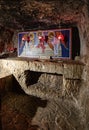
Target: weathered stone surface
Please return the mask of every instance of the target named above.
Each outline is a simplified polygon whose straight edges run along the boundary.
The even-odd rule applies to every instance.
[[[67,99],[68,98],[65,99],[53,101],[53,97],[50,101],[47,102],[47,107],[43,108],[39,107],[40,108],[36,109],[36,114],[33,119],[33,123],[35,124],[39,124],[40,128],[38,129],[43,130],[48,130],[46,129],[53,130],[61,130],[59,129],[68,130],[88,130],[89,128],[89,112],[88,108],[89,100],[89,49],[89,1],[87,0],[81,0],[83,1],[77,0],[74,1],[70,0],[63,0],[57,1],[59,0],[51,1],[40,1],[42,0],[35,1],[35,0],[31,2],[27,0],[17,1],[5,0],[1,0],[0,3],[0,53],[4,49],[5,43],[8,43],[8,45],[14,43],[16,47],[17,45],[17,33],[20,31],[32,30],[36,29],[40,29],[45,28],[43,29],[66,27],[70,27],[74,26],[78,27],[80,39],[81,46],[80,51],[80,60],[82,60],[85,64],[82,76],[81,73],[81,67],[76,68],[71,66],[71,70],[70,72],[70,67],[65,65],[65,67],[61,72],[60,68],[61,67],[57,68],[56,73],[58,70],[62,75],[65,71],[65,78],[63,75],[63,81],[65,85],[64,88],[64,92],[70,95],[71,90],[70,85],[74,85],[74,88],[77,89],[77,83],[80,77],[85,81],[81,84],[80,89],[80,93],[77,94],[77,99],[75,96],[71,97],[71,100]],[[2,108],[3,108],[3,124],[4,124],[2,128],[5,130],[19,130],[25,128],[28,130],[33,129],[37,129],[36,125],[31,127],[29,123],[30,121],[25,114],[24,116],[21,112],[22,108],[22,104],[27,105],[27,101],[26,103],[27,99],[22,103],[23,99],[18,95],[16,99],[14,94],[11,94],[11,96],[8,94],[9,95],[4,98],[3,96],[4,101],[5,101]],[[18,62],[20,63],[18,67],[19,68],[13,69],[16,65],[17,63],[12,62],[12,64],[10,65],[11,62],[4,62],[5,64],[3,64],[0,60],[0,65],[9,70],[10,70],[11,67],[11,73],[14,72],[14,76],[18,79],[23,72],[24,68],[28,70],[28,67],[23,65],[22,62]],[[45,66],[45,70],[39,65],[34,70],[34,66],[31,62],[30,65],[33,69],[30,71],[46,71],[50,72],[48,68],[46,70],[46,64]],[[27,108],[26,109],[30,108],[30,112],[33,110],[34,106],[33,104],[31,108],[31,106],[26,106]],[[32,92],[35,96],[37,92],[38,92],[40,97],[40,91],[36,91],[35,92],[33,88]],[[73,82],[71,79],[71,77],[75,79]],[[17,104],[16,109],[14,109],[15,104]],[[39,85],[39,83],[37,83],[39,90],[40,90]],[[55,73],[54,69],[51,74]],[[10,104],[10,101],[14,103]],[[15,73],[17,73],[18,71],[19,75]],[[25,83],[22,79],[23,83],[24,84]],[[51,70],[54,67],[52,66]],[[35,85],[32,86],[35,88]],[[18,104],[21,104],[20,107]],[[8,64],[8,68],[7,65],[5,65]],[[47,66],[50,67],[50,65]],[[10,38],[9,40],[7,39]],[[77,73],[76,75],[74,74]],[[68,92],[67,90],[68,87]],[[37,104],[36,100],[35,101]],[[11,109],[6,109],[9,108]],[[25,113],[26,115],[26,110]]]
[[[49,1],[45,1],[39,0],[41,1],[32,0],[34,1],[28,0],[30,1],[26,0],[19,1],[21,0],[16,1],[15,0],[13,4],[13,2],[9,0],[8,2],[5,0],[1,0],[0,5],[0,12],[1,16],[0,21],[1,25],[3,25],[13,29],[24,29],[41,28],[39,27],[44,28],[48,26],[49,27],[53,25],[55,26],[60,24],[58,23],[61,22],[74,22],[78,21],[80,18],[80,14],[79,14],[82,8],[85,3],[84,1],[75,0],[74,2],[73,0],[67,1],[55,1],[53,0]],[[56,19],[55,17],[56,15]]]
[[[76,73],[79,77],[79,78],[75,75],[70,77],[70,72],[74,73],[75,71],[73,70],[77,69],[78,72],[78,70],[77,65],[81,67],[82,65],[82,70],[80,74],[82,74],[83,68],[83,64],[71,62],[71,63],[65,62],[67,63],[60,62],[56,63],[52,63],[47,61],[47,64],[44,62],[24,60],[10,59],[1,59],[0,62],[1,60],[0,68],[5,75],[4,71],[13,74],[14,77],[6,82],[8,83],[4,85],[5,81],[2,86],[4,91],[1,97],[2,99],[2,129],[12,130],[20,130],[18,129],[25,130],[32,130],[30,129],[37,130],[49,130],[58,130],[63,129],[74,130],[72,129],[82,130],[86,129],[86,123],[83,119],[85,113],[82,111],[82,107],[83,108],[81,104],[79,104],[78,97],[81,81],[80,83],[81,76],[80,76]],[[52,73],[50,68],[48,72],[47,66],[48,67],[53,68]],[[68,72],[68,77],[67,77],[64,72]],[[69,70],[69,65],[72,66]],[[44,66],[47,70],[44,71]],[[30,96],[30,95],[34,95],[35,97]],[[74,66],[76,68],[73,68],[73,64]],[[25,93],[27,94],[29,95],[25,95]],[[80,68],[79,71],[80,73]],[[39,97],[41,98],[36,98]],[[6,109],[9,108],[8,110]]]
[[[18,60],[14,59],[12,60],[10,59],[6,60],[1,59],[1,65],[0,65],[2,70],[5,70],[11,73],[16,79],[21,86],[23,90],[24,90],[26,94],[30,95],[39,96],[37,97],[52,98],[57,98],[62,96],[68,90],[69,96],[72,92],[74,96],[76,92],[76,89],[78,93],[79,92],[75,86],[77,85],[77,82],[75,81],[81,81],[82,78],[83,66],[84,68],[83,64],[78,63],[74,62],[72,63],[65,62],[67,63],[60,62],[56,63],[50,62],[47,61],[47,62],[24,60]],[[65,89],[65,92],[64,91]]]
[[[5,45],[8,44],[8,46],[13,45],[16,47],[17,47],[18,39],[18,32],[23,31],[34,30],[45,29],[62,28],[62,27],[64,28],[76,26],[79,30],[79,34],[81,43],[81,55],[86,53],[87,49],[86,50],[86,45],[87,45],[89,40],[88,37],[88,33],[87,33],[89,29],[88,25],[89,25],[88,20],[89,22],[88,13],[88,5],[89,1],[88,0],[84,1],[77,0],[73,1],[74,0],[60,1],[53,1],[55,0],[47,1],[41,1],[43,0],[38,1],[34,0],[32,1],[24,0],[20,1],[20,0],[12,2],[11,1],[1,0],[0,3],[0,15],[0,36],[1,34],[0,41],[0,48],[1,52],[3,50]],[[56,15],[56,19],[55,17]]]
[[[71,61],[67,62],[69,61],[66,62],[65,60],[65,63],[61,61],[57,62],[42,61],[38,61],[27,59],[23,59],[25,60],[21,59],[17,58],[17,59],[15,58],[13,59],[1,59],[0,62],[1,64],[0,65],[1,69],[4,69],[12,73],[13,75],[14,73],[14,76],[20,72],[20,73],[25,71],[26,70],[34,71],[39,72],[44,72],[49,73],[60,74],[64,75],[65,78],[80,79],[82,74],[82,71],[84,66],[83,64],[79,62],[79,63],[75,61],[69,62]]]
[[[69,97],[73,96],[77,97],[79,93],[79,91],[81,88],[80,87],[82,83],[82,81],[78,79],[74,80],[70,79],[65,79],[64,77],[63,81],[64,85],[63,83],[63,95],[66,96],[71,96]]]
[[[86,130],[87,126],[85,118],[85,111],[83,111],[83,108],[79,102],[75,97],[73,97],[69,99],[61,99],[63,98],[55,99],[56,98],[52,99],[45,100],[41,98],[34,97],[29,95],[29,96],[22,92],[21,88],[18,89],[18,87],[20,87],[16,82],[15,83],[13,78],[13,86],[9,86],[12,87],[6,91],[6,93],[1,96],[1,102],[2,108],[1,106],[2,116],[2,130],[6,130],[4,129],[11,130],[49,130],[58,130],[62,129],[71,130],[77,129],[78,130]],[[6,90],[6,87],[5,88]]]
[[[82,77],[81,78],[82,75],[83,70],[82,72],[83,69],[83,66],[82,65],[74,64],[64,64],[64,77],[68,79],[81,79]]]
[[[58,130],[56,129],[61,130],[59,129],[67,130],[71,130],[75,129],[80,130],[80,129],[82,130],[86,129],[85,123],[86,122],[81,120],[83,120],[84,112],[82,115],[81,112],[80,106],[76,106],[78,105],[73,101],[73,103],[70,99],[69,101],[67,100],[62,100],[58,99],[60,100],[50,100],[47,104],[46,108],[42,109],[44,108],[39,108],[37,112],[35,117],[34,117],[32,121],[34,125],[35,124],[37,124],[35,123],[39,124],[40,128],[40,130],[43,130],[41,129],[46,130],[44,129],[49,130],[47,129],[54,130]]]

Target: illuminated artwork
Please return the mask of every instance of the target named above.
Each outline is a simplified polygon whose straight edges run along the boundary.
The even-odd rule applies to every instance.
[[[71,57],[71,29],[58,29],[54,30],[46,30],[34,31],[24,32],[20,32],[18,35],[18,56],[21,57],[33,57],[40,58],[45,57],[62,58],[66,58],[70,59]]]

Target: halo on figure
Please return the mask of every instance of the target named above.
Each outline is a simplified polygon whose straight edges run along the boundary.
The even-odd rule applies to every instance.
[[[30,32],[29,35],[31,41],[34,41],[34,33],[32,32]]]
[[[48,32],[48,44],[51,49],[54,50],[54,47],[52,43],[51,42],[51,41],[55,35],[56,34],[52,31],[50,32]]]
[[[48,32],[48,38],[51,39],[55,36],[55,33],[51,31],[52,32]]]
[[[38,31],[37,34],[38,36],[42,36],[43,35],[42,31]]]

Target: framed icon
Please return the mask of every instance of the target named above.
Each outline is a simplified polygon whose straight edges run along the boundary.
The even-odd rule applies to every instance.
[[[71,33],[71,28],[67,28],[69,29],[63,29],[47,30],[40,30],[36,31],[22,32],[18,33],[18,56],[21,57],[31,57],[40,58],[45,57],[45,58],[49,57],[61,59],[71,59],[71,52],[72,54],[71,45],[72,47],[71,38],[72,38]]]

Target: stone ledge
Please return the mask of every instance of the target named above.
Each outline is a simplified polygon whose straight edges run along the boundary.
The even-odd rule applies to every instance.
[[[40,61],[42,60],[37,60],[31,59],[31,60],[27,58],[14,58],[12,59],[0,59],[0,69],[3,70],[7,71],[15,76],[16,75],[19,73],[21,73],[25,71],[26,70],[34,71],[39,72],[43,72],[57,74],[62,75],[65,77],[63,78],[70,79],[81,79],[82,73],[84,66],[84,64],[80,62],[72,61],[52,61],[44,60]]]
[[[81,78],[84,66],[82,63],[80,63],[72,61],[52,61],[47,61],[43,60],[41,61],[26,59],[21,59],[15,58],[17,59],[1,59],[0,62],[1,75],[1,79],[7,75],[10,74],[8,75],[12,74],[16,79],[24,92],[29,95],[33,95],[38,97],[51,98],[58,98],[64,95],[71,95],[72,92],[75,96],[79,91],[79,88],[80,84],[77,88],[76,85],[80,83],[82,79]],[[39,79],[44,81],[48,79],[48,81],[40,83],[39,83],[39,80],[35,83],[35,82],[32,84],[26,84],[27,80],[31,81],[33,77],[33,81],[34,81],[34,79],[33,75],[36,76],[38,76],[38,80]],[[57,76],[63,78],[59,80],[59,77],[58,79],[54,76]],[[39,77],[39,75],[40,71],[42,76],[43,73],[42,79],[41,78],[41,76]],[[61,80],[63,81],[61,85],[59,85],[60,81]],[[47,84],[47,83],[49,80],[51,84]],[[50,81],[50,77],[53,80],[51,81]],[[29,73],[32,72],[32,75]],[[52,88],[49,87],[52,85]],[[35,73],[36,71],[37,75]],[[57,86],[54,85],[58,84],[57,85]],[[26,74],[27,71],[27,76]],[[45,75],[46,73],[46,77]]]

